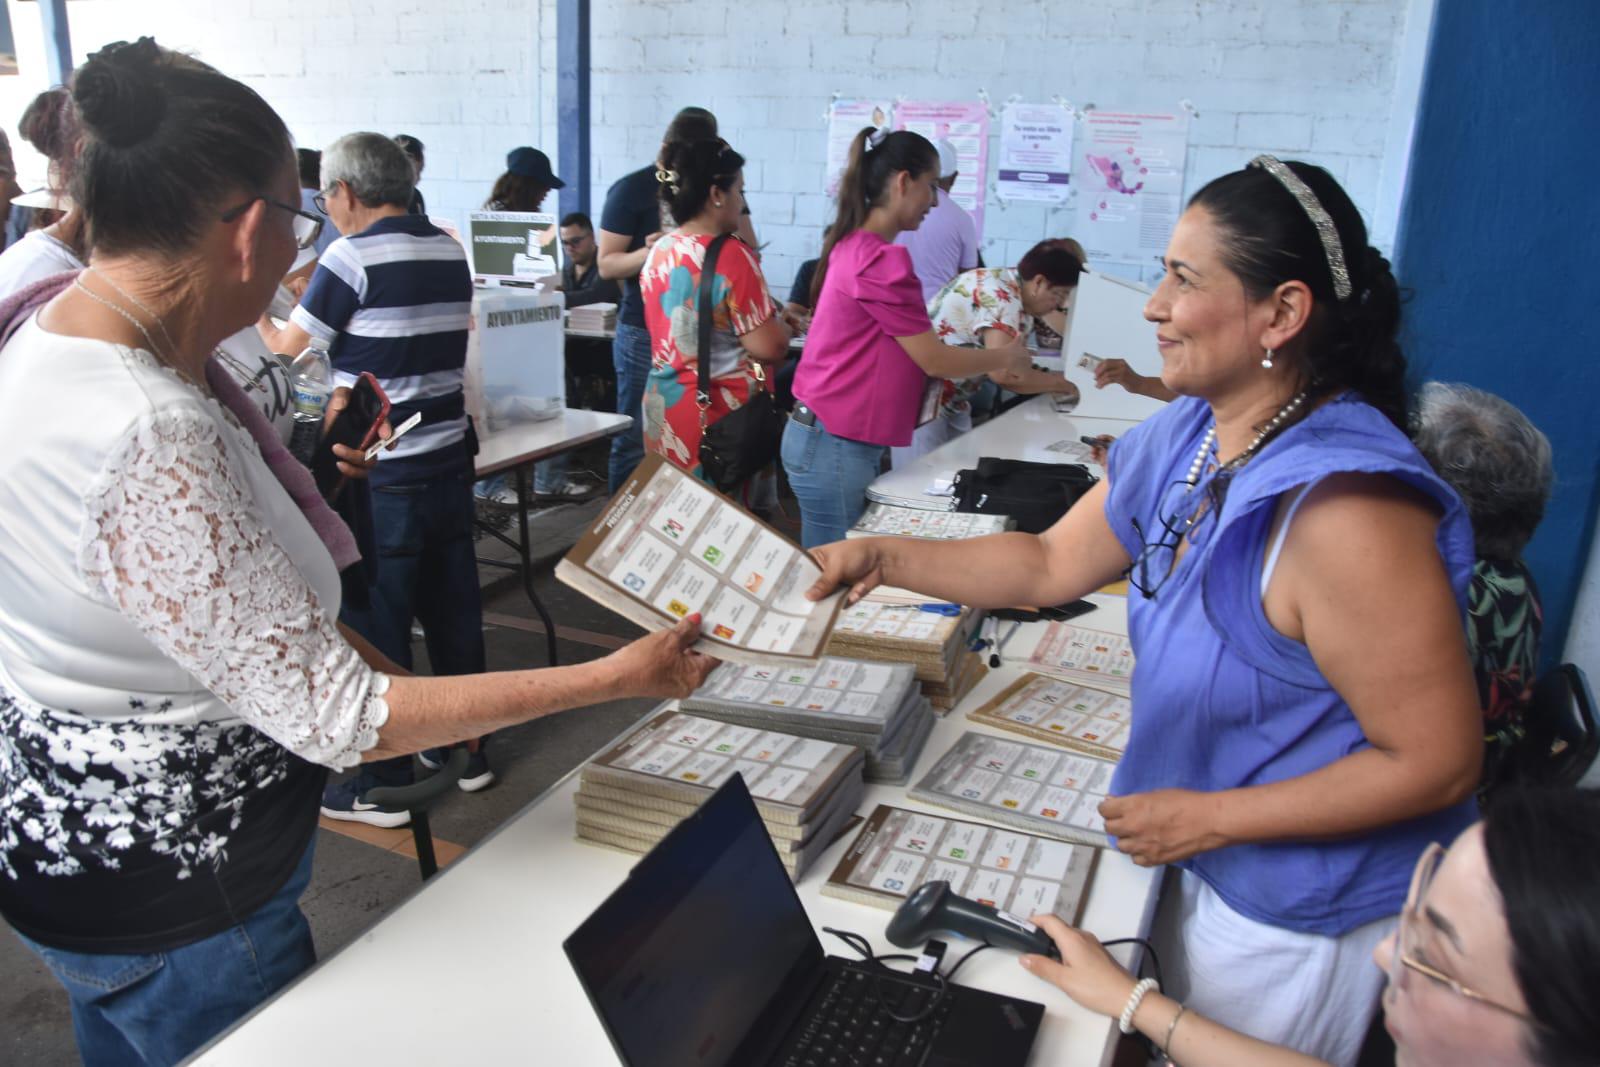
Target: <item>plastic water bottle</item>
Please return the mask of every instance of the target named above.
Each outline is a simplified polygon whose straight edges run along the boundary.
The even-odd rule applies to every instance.
[[[309,468],[321,437],[325,411],[333,389],[332,376],[326,349],[314,341],[290,365],[289,372],[293,397],[293,426],[289,447],[290,453]]]

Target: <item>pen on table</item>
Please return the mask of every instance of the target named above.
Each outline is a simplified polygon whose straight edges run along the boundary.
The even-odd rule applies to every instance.
[[[998,668],[1003,664],[1002,653],[1005,645],[1020,627],[1021,621],[1017,620],[1012,622],[1011,626],[1003,638],[999,638],[997,644],[993,646],[989,660],[989,667]]]
[[[990,615],[984,618],[982,626],[982,639],[979,647],[986,647],[992,650],[995,649],[998,629],[998,621],[994,616]],[[994,655],[991,654],[991,662]]]

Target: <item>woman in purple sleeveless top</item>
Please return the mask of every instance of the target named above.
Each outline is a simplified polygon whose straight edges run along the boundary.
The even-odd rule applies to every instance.
[[[1322,168],[1263,157],[1212,182],[1195,196],[1169,240],[1165,277],[1147,305],[1163,358],[1162,381],[1180,398],[1112,446],[1106,477],[1049,531],[943,543],[896,539],[858,539],[815,549],[826,570],[813,595],[849,583],[860,593],[881,582],[980,607],[1062,603],[1128,575],[1130,633],[1136,654],[1133,732],[1101,812],[1118,848],[1143,865],[1173,864],[1158,934],[1169,992],[1222,1023],[1337,1064],[1353,1062],[1378,998],[1379,976],[1366,959],[1403,904],[1414,859],[1430,841],[1451,841],[1475,816],[1470,800],[1481,760],[1476,694],[1461,629],[1474,540],[1462,504],[1407,440],[1397,285],[1345,192]]]

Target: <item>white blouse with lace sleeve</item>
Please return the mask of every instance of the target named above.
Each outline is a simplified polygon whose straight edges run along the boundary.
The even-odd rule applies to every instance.
[[[90,593],[118,611],[163,654],[192,675],[240,718],[304,759],[333,768],[352,767],[373,744],[387,717],[387,676],[372,670],[340,635],[316,593],[262,518],[213,416],[197,404],[161,407],[138,418],[109,454],[104,469],[84,497],[85,516],[77,551],[77,567]]]

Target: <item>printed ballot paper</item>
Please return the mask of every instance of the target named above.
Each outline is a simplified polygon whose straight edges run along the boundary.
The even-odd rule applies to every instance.
[[[708,486],[653,454],[644,460],[554,572],[558,579],[649,630],[661,630],[698,611],[702,617],[702,637],[696,649],[725,660],[760,664],[778,657],[808,660],[819,659],[837,618],[844,590],[815,603],[803,595],[822,573],[805,551]]]

